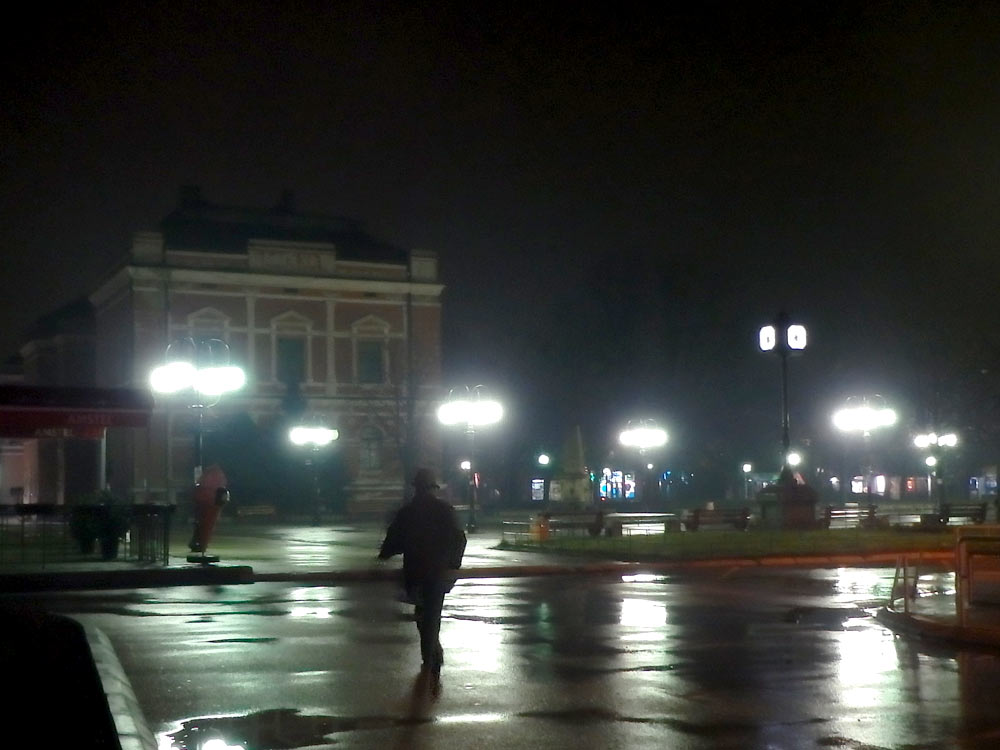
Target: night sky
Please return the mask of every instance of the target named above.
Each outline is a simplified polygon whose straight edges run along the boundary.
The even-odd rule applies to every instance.
[[[670,429],[676,455],[772,460],[778,439],[778,361],[756,351],[756,330],[784,307],[811,330],[808,353],[791,364],[793,439],[829,440],[829,412],[849,394],[879,392],[897,404],[913,427],[937,417],[984,430],[998,387],[1000,305],[997,246],[1000,235],[1000,5],[993,3],[747,3],[663,4],[663,10],[617,3],[601,10],[582,5],[437,3],[424,8],[382,3],[118,3],[54,13],[42,6],[9,28],[4,54],[0,228],[4,278],[2,352],[13,352],[30,321],[88,291],[128,249],[132,231],[153,227],[174,206],[179,185],[198,184],[210,202],[270,206],[289,188],[302,211],[354,217],[381,240],[438,251],[445,284],[445,362],[448,384],[486,382],[508,401],[512,417],[506,429],[534,446],[557,444],[572,424],[583,424],[589,445],[605,443],[628,418],[653,415]]]

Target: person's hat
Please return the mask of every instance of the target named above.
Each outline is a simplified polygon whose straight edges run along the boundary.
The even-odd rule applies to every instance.
[[[418,488],[439,488],[439,486],[432,470],[425,468],[421,468],[416,471],[412,484]]]

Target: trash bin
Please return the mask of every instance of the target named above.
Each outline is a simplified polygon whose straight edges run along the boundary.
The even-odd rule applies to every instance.
[[[547,515],[539,513],[531,525],[531,535],[534,541],[542,542],[548,539],[549,535],[549,519]]]

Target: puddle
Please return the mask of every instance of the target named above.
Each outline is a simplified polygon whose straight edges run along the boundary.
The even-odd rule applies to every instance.
[[[858,607],[795,607],[785,614],[784,621],[786,622],[834,630],[841,630],[848,629],[848,621],[850,620],[870,617],[870,613]]]
[[[304,715],[293,709],[273,709],[242,716],[214,716],[193,718],[180,721],[177,729],[161,734],[160,750],[287,750],[306,746],[330,744],[329,735],[362,730],[393,728],[428,723],[433,719],[418,717],[367,716],[363,717],[340,717],[324,715]]]
[[[208,640],[209,643],[267,643],[276,642],[278,639],[274,637],[245,637],[241,638],[228,638]]]

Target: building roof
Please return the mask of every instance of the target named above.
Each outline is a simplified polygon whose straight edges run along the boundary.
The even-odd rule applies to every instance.
[[[96,330],[95,316],[93,307],[88,297],[84,296],[76,299],[35,320],[26,332],[26,340],[31,341],[49,338],[60,335],[94,335]]]
[[[286,190],[273,208],[250,208],[225,206],[205,201],[198,187],[186,186],[181,188],[178,207],[162,220],[160,227],[167,249],[239,254],[246,253],[249,240],[285,240],[295,242],[328,243],[335,245],[338,259],[406,264],[408,259],[407,251],[373,238],[364,232],[361,223],[351,219],[296,212],[292,194]]]

